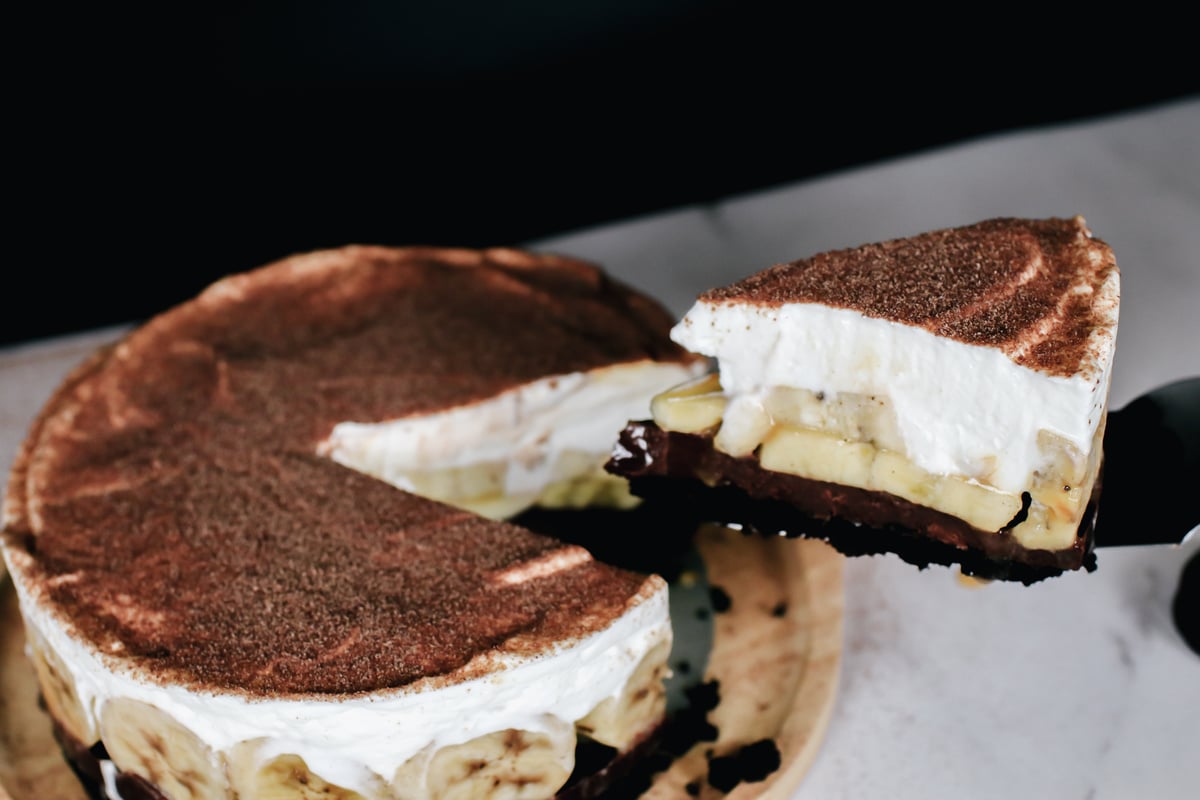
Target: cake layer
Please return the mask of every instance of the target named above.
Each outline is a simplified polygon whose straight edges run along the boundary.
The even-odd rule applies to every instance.
[[[47,704],[59,725],[77,742],[102,741],[117,767],[162,786],[183,765],[217,793],[228,775],[239,797],[265,797],[274,771],[290,772],[274,762],[296,757],[310,776],[370,798],[422,798],[439,796],[430,789],[447,762],[486,759],[489,737],[508,730],[537,742],[557,766],[540,795],[548,797],[572,772],[577,732],[625,752],[656,728],[664,710],[662,685],[671,638],[665,582],[649,577],[629,604],[629,611],[595,633],[568,641],[550,652],[482,652],[459,673],[468,677],[454,683],[431,677],[398,689],[330,695],[264,697],[249,693],[208,692],[152,679],[90,648],[18,588],[32,653],[43,680]],[[540,774],[542,766],[514,764],[530,780]],[[572,562],[587,558],[585,550],[566,548]],[[167,741],[167,752],[156,752],[150,741]]]
[[[846,394],[818,397],[804,390],[774,390],[750,413],[732,414],[715,374],[656,396],[652,404],[655,423],[665,430],[687,433],[713,432],[712,447],[725,454],[750,458],[763,469],[859,489],[881,491],[952,516],[981,531],[1007,530],[1024,548],[1050,550],[1072,547],[1098,475],[1103,424],[1097,431],[1086,460],[1055,436],[1039,435],[1043,466],[1015,491],[1004,491],[986,482],[986,477],[933,473],[915,464],[905,452],[888,405],[880,398]],[[1012,522],[1020,512],[1021,522]]]
[[[1110,248],[1093,237],[1082,216],[1069,219],[997,219],[844,250],[832,251],[769,268],[741,281],[701,295],[700,304],[772,307],[814,303],[923,329],[939,337],[999,350],[1017,364],[1052,375],[1071,377],[1105,371],[1117,320],[1116,265]]]
[[[442,411],[378,423],[341,422],[318,449],[339,463],[375,476],[398,487],[495,518],[510,517],[540,501],[556,506],[593,504],[600,495],[613,505],[630,504],[624,485],[599,469],[611,449],[613,435],[629,418],[647,413],[647,400],[665,388],[687,380],[699,366],[646,360],[537,380],[478,402]]]
[[[777,266],[703,295],[671,333],[676,342],[717,361],[719,373],[668,390],[652,402],[653,423],[629,429],[661,432],[660,445],[681,435],[697,437],[704,445],[683,447],[698,463],[640,464],[639,459],[667,456],[627,430],[631,444],[617,450],[609,471],[640,479],[638,489],[656,494],[642,473],[735,488],[751,500],[774,503],[770,526],[776,525],[778,507],[792,502],[802,514],[777,529],[803,532],[812,516],[880,528],[901,528],[951,548],[950,560],[966,564],[974,552],[1004,561],[1072,568],[1080,566],[1089,545],[1119,308],[1119,274],[1111,251],[1080,219],[1000,219],[821,255]],[[736,494],[732,503],[753,520],[701,502],[719,522],[762,521],[761,508]]]
[[[1069,545],[1056,550],[1026,548],[1007,525],[997,530],[977,529],[957,517],[884,491],[864,489],[761,468],[754,458],[734,458],[714,448],[711,434],[670,432],[648,421],[631,423],[622,434],[608,468],[629,478],[634,493],[650,499],[649,512],[657,507],[705,521],[716,522],[772,535],[801,536],[824,539],[846,555],[893,553],[921,567],[929,564],[958,565],[967,573],[988,578],[1033,582],[1068,570],[1094,566],[1091,551],[1096,508],[1094,496],[1081,517],[1080,526]],[[1018,511],[1012,522],[1023,520],[1023,511]]]
[[[1077,220],[1000,220],[815,257],[775,267],[732,286],[703,295],[671,335],[690,350],[718,359],[721,385],[729,400],[722,425],[739,431],[759,428],[771,393],[781,389],[805,390],[826,399],[846,394],[885,405],[896,441],[887,444],[928,473],[973,479],[1006,492],[1023,492],[1054,457],[1040,442],[1048,435],[1073,447],[1075,461],[1085,464],[1104,416],[1117,323],[1119,279],[1112,253]],[[741,456],[756,444],[741,441]],[[803,418],[806,409],[797,406],[791,416]]]
[[[340,423],[382,424],[455,412],[557,377],[566,382],[627,366],[647,389],[659,360],[684,371],[697,360],[666,339],[670,319],[661,308],[580,261],[501,250],[349,248],[302,256],[220,282],[198,298],[154,319],[74,372],[42,411],[14,467],[5,506],[4,555],[20,595],[48,707],[70,736],[90,746],[99,736],[122,771],[161,767],[159,778],[187,782],[191,764],[217,782],[267,767],[286,775],[302,768],[318,780],[369,798],[393,796],[393,781],[436,780],[453,753],[493,753],[506,730],[569,773],[576,730],[626,749],[662,716],[661,684],[669,638],[664,582],[599,564],[581,549],[405,492],[319,454]],[[149,752],[166,739],[201,755],[177,763]],[[263,794],[258,787],[225,787],[248,798]],[[547,784],[520,796],[549,796],[558,787]]]

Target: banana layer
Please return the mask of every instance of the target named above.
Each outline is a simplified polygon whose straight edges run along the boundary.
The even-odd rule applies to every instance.
[[[318,451],[345,465],[412,492],[495,518],[510,517],[537,503],[554,507],[596,505],[627,507],[635,503],[622,481],[604,473],[601,466],[609,454],[614,434],[629,419],[645,416],[649,397],[696,374],[701,365],[640,361],[538,380],[479,402],[435,413],[376,423],[343,422],[337,425]]]
[[[775,388],[756,396],[726,394],[717,375],[710,375],[657,396],[651,405],[655,421],[662,429],[687,433],[713,432],[713,447],[736,457],[755,457],[764,469],[867,490],[885,492],[955,517],[983,532],[998,531],[1010,524],[1025,508],[1023,492],[1032,497],[1024,519],[1010,530],[1018,542],[1027,549],[1058,550],[1072,548],[1098,472],[1103,424],[1097,430],[1086,457],[1062,438],[1044,430],[1038,438],[1039,468],[1030,473],[1018,491],[1004,490],[991,483],[996,458],[982,459],[973,474],[936,474],[918,465],[908,452],[889,398],[848,393],[827,394],[792,388]]]

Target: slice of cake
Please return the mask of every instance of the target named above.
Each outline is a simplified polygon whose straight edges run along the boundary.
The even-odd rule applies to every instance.
[[[652,421],[628,426],[609,468],[633,479],[635,493],[670,495],[721,521],[794,534],[824,536],[849,553],[893,550],[917,562],[961,563],[970,572],[1026,579],[1081,566],[1089,559],[1119,301],[1119,275],[1111,250],[1078,219],[1003,219],[820,255],[775,267],[702,296],[671,334],[676,342],[718,361],[719,373],[683,385],[654,399]]]
[[[598,564],[587,551],[396,488],[359,470],[375,471],[408,488],[455,483],[444,499],[503,504],[514,493],[527,505],[557,483],[591,481],[623,420],[603,416],[648,407],[650,396],[693,373],[696,360],[666,338],[671,321],[661,308],[582,262],[510,251],[350,248],[303,256],[220,282],[195,299],[151,321],[77,370],[47,404],[28,437],[10,479],[2,539],[45,700],[65,750],[114,797],[246,798],[323,796],[391,800],[444,797],[551,798],[572,772],[578,735],[631,755],[661,722],[670,628],[665,581]],[[597,416],[608,432],[593,437]]]

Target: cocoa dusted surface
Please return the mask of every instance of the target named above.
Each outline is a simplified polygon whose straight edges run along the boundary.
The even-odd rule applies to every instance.
[[[1109,246],[1091,236],[1082,218],[1040,220],[1000,219],[822,254],[770,268],[734,284],[704,293],[699,300],[711,303],[750,303],[769,307],[789,303],[817,303],[860,311],[869,316],[920,326],[936,334],[967,343],[998,347],[1019,364],[1057,375],[1075,375],[1088,361],[1091,332],[1115,319],[1115,309],[1096,305],[1093,293],[1071,291],[1073,286],[1086,285],[1095,291],[1117,267]]]
[[[469,677],[468,661],[487,671],[486,653],[535,653],[605,627],[657,583],[592,561],[522,586],[494,580],[496,571],[564,546],[512,525],[493,522],[403,492],[315,455],[317,444],[341,420],[375,421],[475,401],[534,379],[633,360],[688,358],[665,337],[671,320],[661,308],[580,262],[506,251],[352,248],[302,256],[219,283],[196,299],[153,320],[76,371],[43,410],[14,469],[6,510],[5,544],[46,601],[96,645],[155,678],[206,688],[272,695],[352,693]]]
[[[606,469],[629,479],[633,491],[655,505],[704,521],[738,525],[770,535],[802,536],[823,539],[848,556],[890,552],[917,566],[936,564],[960,566],[964,572],[981,577],[1030,583],[1083,567],[1094,569],[1093,543],[1096,503],[1095,493],[1072,548],[1060,551],[1024,549],[1009,531],[981,531],[952,516],[910,502],[896,496],[765,470],[752,458],[735,458],[714,449],[711,436],[664,431],[651,421],[630,423],[620,436],[618,449]],[[1023,510],[1012,524],[1023,519]]]

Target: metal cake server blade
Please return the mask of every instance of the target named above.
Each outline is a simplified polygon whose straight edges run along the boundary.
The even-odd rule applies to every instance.
[[[1095,547],[1161,544],[1180,545],[1200,529],[1200,376],[1169,383],[1142,395],[1118,411],[1110,411],[1104,438],[1104,463],[1095,538]]]

